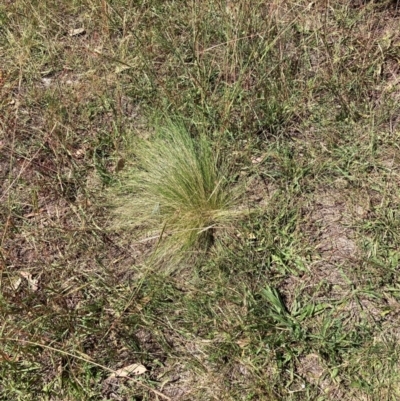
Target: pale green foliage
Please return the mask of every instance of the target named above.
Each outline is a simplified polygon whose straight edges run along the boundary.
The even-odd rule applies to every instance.
[[[166,262],[171,261],[177,262],[207,250],[212,243],[216,229],[225,227],[240,213],[234,210],[236,196],[228,185],[226,174],[228,170],[226,166],[218,160],[205,136],[196,139],[191,136],[182,123],[169,121],[166,127],[156,130],[155,138],[135,145],[134,153],[136,161],[134,168],[125,175],[124,187],[129,189],[122,208],[118,212],[125,222],[144,228],[147,235],[152,231],[150,238],[158,238],[153,260]]]

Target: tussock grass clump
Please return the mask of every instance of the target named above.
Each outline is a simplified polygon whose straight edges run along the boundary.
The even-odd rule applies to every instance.
[[[148,238],[156,240],[155,250],[152,260],[158,263],[179,262],[198,255],[209,249],[213,242],[216,230],[225,227],[237,217],[239,212],[235,210],[237,196],[230,186],[227,178],[228,168],[213,151],[209,141],[204,135],[194,139],[183,124],[178,122],[168,122],[165,127],[157,129],[155,139],[143,141],[134,148],[136,163],[132,170],[125,176],[124,186],[128,190],[124,200],[124,206],[118,210],[124,221],[143,228]]]

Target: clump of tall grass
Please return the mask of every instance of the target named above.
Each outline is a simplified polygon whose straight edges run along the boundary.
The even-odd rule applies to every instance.
[[[170,268],[177,267],[185,260],[187,261],[207,251],[213,243],[215,235],[218,230],[229,226],[239,213],[235,208],[238,197],[227,177],[229,170],[213,150],[210,141],[206,136],[192,137],[183,123],[170,121],[164,127],[156,129],[154,136],[135,145],[134,153],[135,163],[133,167],[125,176],[123,185],[130,191],[125,192],[123,207],[119,208],[119,215],[126,222],[133,224],[136,230],[141,230],[150,238],[154,240],[154,247],[151,261],[164,264]]]

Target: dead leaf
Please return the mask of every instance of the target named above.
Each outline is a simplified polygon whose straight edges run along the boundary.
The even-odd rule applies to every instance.
[[[38,287],[38,279],[33,279],[31,273],[24,271],[19,271],[20,275],[27,280],[30,287],[33,292],[37,291]]]
[[[69,30],[69,36],[72,36],[70,37],[81,35],[85,33],[85,29],[83,28],[76,28],[78,29],[73,29]]]
[[[125,160],[122,158],[120,159],[119,159],[115,168],[115,172],[119,172],[120,171],[124,168],[125,164]]]
[[[74,154],[77,159],[82,159],[85,155],[85,150],[83,149],[77,149]]]
[[[12,287],[14,291],[18,290],[19,287],[22,281],[22,279],[17,277],[15,278],[14,278],[10,280],[11,284],[11,288]]]
[[[127,65],[117,65],[115,69],[115,73],[118,74],[122,72],[132,68],[131,66]]]
[[[253,163],[251,164],[258,164],[262,162],[266,159],[267,155],[268,154],[263,154],[265,155],[260,155],[262,156],[252,158],[251,162]]]
[[[4,361],[11,362],[12,360],[11,356],[5,353],[0,350],[0,361]]]
[[[236,341],[236,344],[239,345],[240,348],[243,348],[250,344],[250,339],[246,338],[242,338],[244,339],[240,339]]]
[[[52,78],[46,77],[44,77],[41,79],[43,84],[45,88],[49,88],[51,86],[52,82]]]
[[[109,376],[109,378],[127,377],[131,375],[137,376],[142,374],[146,372],[147,370],[143,365],[139,364],[132,364],[127,366],[116,371]]]

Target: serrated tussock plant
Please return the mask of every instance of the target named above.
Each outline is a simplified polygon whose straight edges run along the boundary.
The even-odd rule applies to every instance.
[[[213,243],[216,231],[230,226],[240,213],[235,207],[238,199],[238,193],[232,189],[232,185],[228,179],[229,169],[215,153],[207,136],[192,137],[182,123],[169,121],[164,127],[156,129],[155,135],[148,140],[144,140],[136,144],[134,150],[135,166],[125,174],[123,186],[125,188],[124,205],[118,209],[118,215],[154,240],[154,250],[151,258],[152,262],[174,268],[180,267],[183,261],[187,261],[207,251]]]

